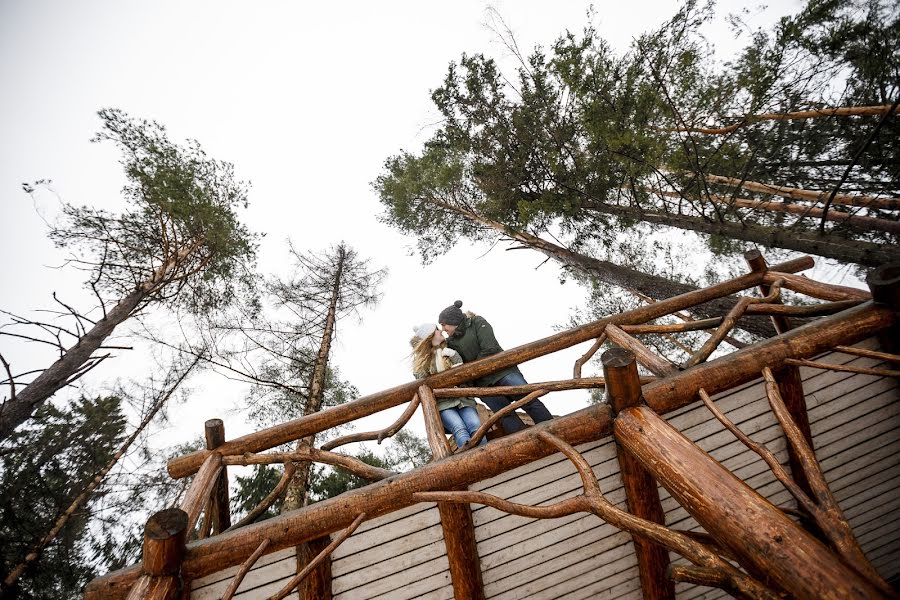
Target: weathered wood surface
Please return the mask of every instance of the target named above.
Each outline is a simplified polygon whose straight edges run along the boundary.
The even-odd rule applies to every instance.
[[[809,417],[817,455],[827,480],[868,557],[884,577],[900,575],[900,500],[897,495],[900,478],[900,392],[895,379],[800,368],[809,407]],[[704,449],[776,505],[793,508],[797,505],[756,455],[751,454],[702,409],[692,406],[671,415],[669,420]],[[757,383],[717,400],[754,440],[767,443],[784,465],[788,462],[784,439],[763,398],[764,390]],[[664,491],[663,503],[670,526],[686,529],[699,529],[698,524]],[[677,584],[678,598],[727,597],[726,593],[684,584]],[[873,366],[876,362],[834,352],[821,360]],[[862,347],[874,347],[870,341]]]
[[[885,597],[877,589],[845,565],[820,542],[806,532],[687,439],[646,407],[632,407],[621,412],[614,421],[615,437],[629,452],[633,453],[664,487],[685,506],[702,526],[737,557],[739,563],[753,573],[764,573],[772,583],[797,598],[872,599]]]
[[[383,596],[398,599],[425,597],[454,598],[451,576],[443,539],[439,512],[435,504],[416,505],[365,523],[333,553],[333,592],[335,600],[365,599]]]
[[[655,480],[636,458],[617,444],[617,454],[619,469],[626,493],[628,511],[636,516],[665,526],[665,518]],[[642,405],[643,401],[636,362],[633,354],[624,352],[620,349],[611,349],[602,355],[603,370],[607,380],[607,401],[617,413],[629,407]],[[632,536],[638,563],[643,600],[669,599],[674,598],[674,585],[668,575],[669,553],[667,549],[641,536]]]
[[[257,598],[264,598],[278,591],[296,572],[295,549],[289,548],[270,554],[261,556],[257,562],[249,571],[238,588],[234,598],[245,600]],[[191,587],[190,600],[219,600],[229,585],[239,567],[233,567],[193,581]]]
[[[606,435],[609,430],[604,410],[598,407],[589,407],[522,432],[496,440],[485,448],[476,449],[346,494],[340,498],[315,504],[302,510],[210,539],[189,544],[185,562],[187,576],[203,576],[219,568],[238,564],[255,549],[259,539],[272,537],[274,551],[327,531],[334,531],[347,526],[352,517],[348,512],[355,507],[377,516],[407,505],[410,493],[470,484],[530,462],[549,453],[534,433],[533,429],[545,429],[575,446]],[[714,395],[733,386],[752,380],[763,365],[779,368],[789,356],[815,356],[833,345],[853,343],[894,324],[896,317],[893,311],[866,303],[858,307],[796,329],[779,338],[762,342],[746,349],[738,356],[730,355],[703,364],[691,370],[644,386],[644,397],[655,410],[665,412],[678,409],[695,396],[696,390],[702,387]],[[134,566],[94,580],[85,593],[90,598],[120,598],[139,572]],[[339,511],[333,509],[339,504],[344,508]]]
[[[900,462],[900,407],[896,382],[887,378],[800,368],[817,454],[830,484],[869,557],[885,577],[900,572]],[[492,508],[477,506],[473,512],[479,551],[482,555],[486,598],[510,600],[525,597],[540,599],[641,598],[637,564],[630,538],[591,515],[575,515],[556,520],[535,520],[504,514]],[[406,585],[410,594],[439,599],[453,597],[436,508],[432,504],[411,506],[363,524],[333,555],[336,598],[395,597]],[[794,507],[793,501],[771,475],[761,460],[733,438],[703,406],[695,403],[672,413],[670,421],[776,505]],[[474,485],[470,488],[529,504],[548,504],[580,493],[580,482],[571,464],[556,453]],[[788,463],[783,437],[768,409],[761,384],[753,381],[716,397],[717,404],[755,440],[766,442],[784,464]],[[609,439],[580,446],[599,479],[605,495],[622,507],[626,498],[618,470],[614,443]],[[670,527],[697,529],[697,524],[663,491],[663,504]],[[676,585],[677,599],[728,597],[718,590],[682,583]],[[874,366],[876,361],[834,352],[820,360]],[[267,556],[254,570],[258,594],[237,597],[264,597],[259,578],[274,571],[259,571],[274,555]],[[193,598],[213,598],[212,589],[204,592],[199,582],[215,579],[211,576],[194,582]],[[288,559],[283,577],[270,587],[272,594],[291,573],[292,558]],[[237,567],[216,574],[223,590]]]

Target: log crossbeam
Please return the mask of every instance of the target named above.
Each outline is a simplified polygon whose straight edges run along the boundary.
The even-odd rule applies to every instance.
[[[741,297],[738,302],[726,316],[716,331],[693,356],[686,361],[684,365],[685,370],[703,362],[714,352],[725,337],[731,330],[750,305],[776,302],[780,300],[781,287],[785,284],[781,278],[773,282],[769,294],[763,298]]]
[[[418,395],[414,395],[404,411],[396,421],[384,429],[370,432],[363,432],[340,437],[320,446],[322,450],[328,451],[345,444],[355,442],[375,440],[380,445],[383,440],[391,437],[401,430],[414,414],[420,403]]]
[[[239,465],[243,466],[265,464],[292,462],[311,462],[340,467],[361,478],[373,481],[396,475],[395,472],[370,465],[354,457],[344,454],[327,451],[306,446],[292,452],[248,453],[238,456],[225,456],[223,460],[226,465]]]
[[[678,371],[678,368],[667,360],[658,355],[637,339],[629,335],[616,325],[610,324],[606,330],[607,335],[610,340],[619,346],[628,350],[634,354],[638,362],[659,377],[665,377],[673,374]]]

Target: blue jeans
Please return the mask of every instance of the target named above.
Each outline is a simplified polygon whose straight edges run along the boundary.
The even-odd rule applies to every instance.
[[[549,411],[539,399],[535,399],[522,407],[535,423],[549,420],[553,418]],[[481,400],[495,412],[524,397],[524,395],[511,395],[507,396],[482,396]],[[506,433],[513,433],[525,429],[525,424],[514,412],[499,420]],[[492,385],[497,386],[512,386],[524,385],[528,384],[520,372],[514,372],[505,376]]]
[[[458,448],[462,447],[472,436],[477,430],[481,424],[476,408],[469,406],[450,408],[440,411],[440,415],[443,425],[453,436]],[[483,436],[478,445],[486,445],[487,438]]]

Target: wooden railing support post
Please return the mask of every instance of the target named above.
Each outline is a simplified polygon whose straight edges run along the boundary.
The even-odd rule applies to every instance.
[[[757,249],[751,249],[744,253],[744,258],[753,273],[765,273],[768,269],[768,265],[762,253]],[[774,328],[779,335],[793,328],[793,326],[787,317],[774,315],[771,318]],[[759,287],[760,292],[765,298],[770,292],[771,286],[763,282]],[[781,304],[780,298],[776,303]]]
[[[844,563],[823,544],[667,423],[648,407],[629,407],[618,414],[613,424],[616,439],[636,457],[717,542],[731,552],[748,572],[765,574],[771,579],[762,583],[780,588],[796,599],[885,598],[884,594]]]
[[[637,459],[616,442],[617,454],[629,512],[646,520],[665,525],[665,516],[659,496],[656,481]],[[603,353],[601,359],[607,384],[607,397],[614,415],[629,407],[642,405],[641,385],[634,354],[622,348],[613,348]],[[640,536],[632,536],[638,563],[643,596],[646,600],[675,599],[674,582],[668,577],[669,555],[666,549]]]
[[[789,413],[811,448],[814,448],[801,376],[798,367],[794,365],[786,365],[774,371],[781,394]],[[788,444],[788,455],[789,467],[793,477],[803,491],[810,495],[811,489],[794,448]],[[757,248],[745,252],[744,257],[753,273],[764,273],[769,269],[764,256]],[[773,315],[771,319],[774,327],[780,335],[788,331],[794,327],[787,317]],[[763,282],[759,287],[760,293],[764,296],[769,294],[770,286]],[[808,519],[806,524],[811,527],[813,532],[819,534],[817,530]],[[781,304],[780,298],[776,303]]]
[[[458,600],[484,600],[483,580],[476,542],[474,525],[470,505],[440,502],[438,507],[454,592],[454,598]],[[434,461],[439,461],[452,455],[451,451],[443,432],[443,428],[433,391],[423,384],[418,392],[425,420],[428,440]],[[467,490],[466,486],[452,488],[456,490]]]
[[[216,481],[212,497],[212,509],[211,514],[213,531],[214,535],[223,532],[231,526],[229,499],[229,486],[227,466],[223,464],[222,471]],[[222,419],[210,419],[205,422],[206,449],[213,450],[225,443],[224,424]]]
[[[145,526],[142,555],[142,574],[132,587],[128,595],[128,600],[172,600],[178,597],[181,587],[180,570],[185,551],[185,542],[188,529],[188,514],[182,510],[177,508],[171,508],[156,513],[149,518]]]
[[[867,275],[866,282],[872,294],[874,303],[889,307],[896,312],[900,312],[900,264],[896,263],[883,265],[873,270]],[[884,351],[895,354],[900,354],[900,326],[896,325],[879,335],[879,343]]]

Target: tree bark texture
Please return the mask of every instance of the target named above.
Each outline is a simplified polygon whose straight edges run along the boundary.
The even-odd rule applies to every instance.
[[[900,253],[894,245],[860,241],[831,233],[822,233],[817,230],[811,230],[786,227],[771,227],[748,222],[741,223],[721,220],[716,220],[670,212],[647,211],[637,207],[592,203],[584,207],[594,211],[707,234],[749,242],[770,248],[781,248],[871,267],[900,258]]]
[[[0,406],[0,440],[6,439],[18,426],[30,418],[33,413],[49,398],[68,383],[101,346],[116,327],[128,318],[148,295],[143,287],[139,287],[123,299],[88,331],[55,362],[13,397]]]

